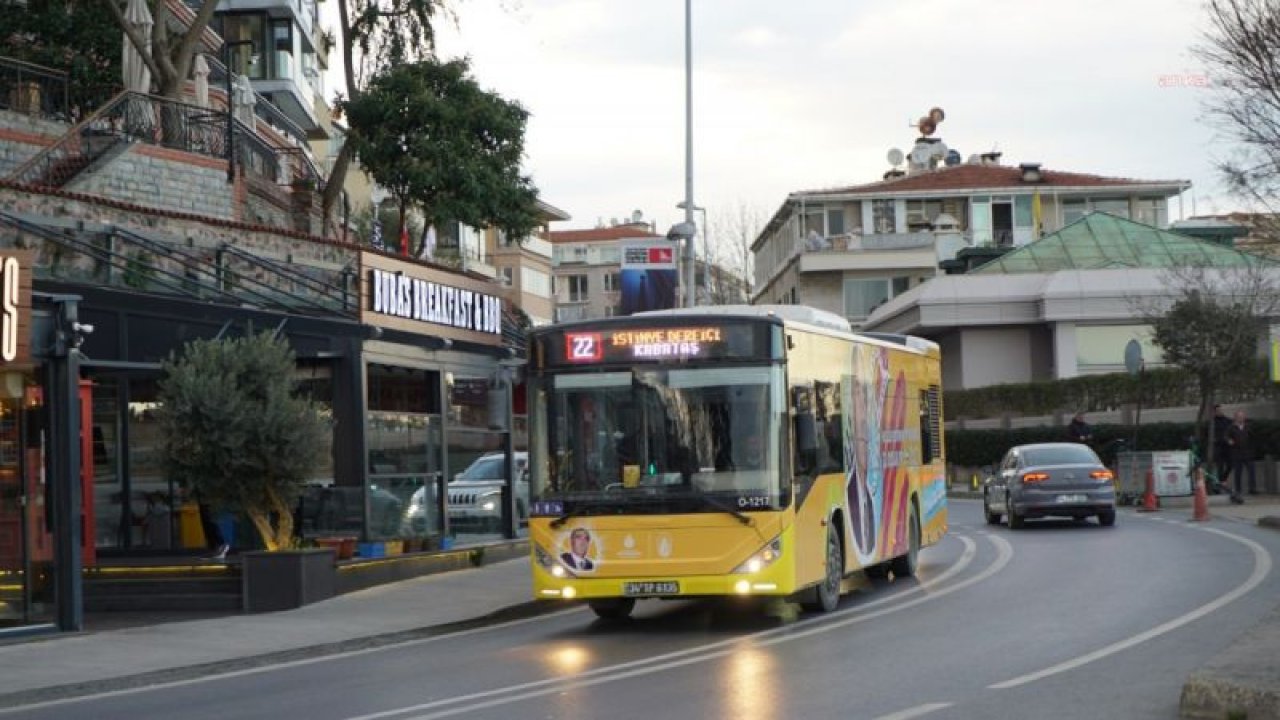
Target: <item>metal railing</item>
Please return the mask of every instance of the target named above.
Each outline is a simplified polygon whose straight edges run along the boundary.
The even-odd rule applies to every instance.
[[[10,58],[0,57],[0,108],[56,119],[70,120],[69,84],[66,72]]]
[[[37,277],[122,288],[143,292],[314,314],[354,317],[358,314],[354,289],[354,273],[346,268],[337,271],[313,268],[290,267],[225,244],[216,250],[191,249],[156,240],[122,228],[93,231],[49,227],[0,210],[0,230],[6,227],[16,231],[11,237],[0,231],[0,246],[34,247],[37,251],[35,271]]]

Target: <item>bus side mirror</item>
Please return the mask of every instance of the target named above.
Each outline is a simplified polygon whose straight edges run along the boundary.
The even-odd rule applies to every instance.
[[[819,448],[816,419],[813,413],[807,412],[802,412],[795,415],[794,420],[795,441],[800,452],[813,452]]]

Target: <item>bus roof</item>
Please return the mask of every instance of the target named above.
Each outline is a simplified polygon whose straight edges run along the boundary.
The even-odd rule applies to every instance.
[[[685,315],[717,315],[756,318],[776,318],[788,323],[797,323],[848,334],[853,332],[849,323],[846,319],[834,313],[810,307],[797,305],[709,305],[689,308],[679,308],[635,313],[638,316]]]

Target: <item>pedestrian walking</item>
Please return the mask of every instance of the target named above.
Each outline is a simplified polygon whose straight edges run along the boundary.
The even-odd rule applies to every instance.
[[[1251,428],[1247,426],[1245,411],[1237,411],[1234,415],[1234,421],[1227,431],[1227,441],[1234,479],[1234,492],[1231,500],[1238,504],[1244,503],[1243,496],[1245,490],[1244,473],[1248,472],[1248,492],[1256,495],[1256,480],[1254,464],[1254,451],[1250,435]]]

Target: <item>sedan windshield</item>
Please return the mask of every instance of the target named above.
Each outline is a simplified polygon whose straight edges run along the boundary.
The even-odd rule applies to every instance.
[[[654,512],[675,511],[666,500],[697,498],[700,502],[683,504],[703,511],[717,506],[704,501],[708,495],[719,495],[733,508],[766,507],[778,504],[781,484],[782,375],[779,367],[657,368],[649,366],[626,371],[554,374],[536,381],[533,412],[535,465],[533,475],[535,497],[539,499],[609,505],[650,506]]]

